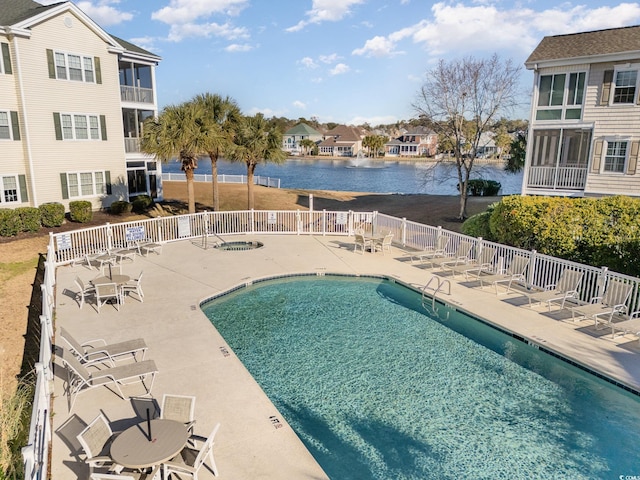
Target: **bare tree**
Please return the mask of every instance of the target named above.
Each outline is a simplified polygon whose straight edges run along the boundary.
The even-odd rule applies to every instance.
[[[477,154],[482,133],[489,130],[491,126],[500,115],[516,106],[520,97],[518,86],[521,67],[514,65],[510,59],[503,61],[495,54],[488,59],[477,59],[470,57],[450,61],[440,60],[437,66],[427,72],[425,81],[419,92],[413,106],[417,113],[428,121],[430,127],[441,136],[452,140],[460,194],[460,209],[458,218],[462,220],[467,217],[466,207],[468,194],[467,187]]]

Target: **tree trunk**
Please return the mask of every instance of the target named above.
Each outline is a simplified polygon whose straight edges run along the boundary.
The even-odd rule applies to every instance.
[[[195,201],[194,178],[194,168],[188,168],[183,171],[185,171],[186,180],[188,193],[188,212],[191,214],[196,212],[195,205]]]
[[[253,193],[254,189],[253,190],[254,182],[254,172],[256,164],[251,162],[247,162],[247,181],[248,203],[248,209],[250,210],[254,208],[254,197]]]
[[[218,212],[219,208],[219,193],[218,182],[217,175],[218,177],[217,160],[217,156],[210,156],[212,168],[212,182],[213,204],[213,210]]]

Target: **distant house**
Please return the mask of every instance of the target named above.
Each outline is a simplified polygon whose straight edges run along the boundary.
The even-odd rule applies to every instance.
[[[478,158],[487,158],[495,156],[500,153],[500,149],[496,146],[495,142],[495,138],[496,134],[493,132],[482,132],[479,139],[477,151],[476,153]]]
[[[409,130],[403,131],[401,135],[386,143],[384,147],[385,151],[385,156],[394,157],[410,156],[415,157],[426,157],[435,156],[438,144],[437,135],[435,132],[425,127],[419,126]]]
[[[572,34],[544,37],[526,61],[525,66],[534,73],[534,87],[522,193],[534,195],[595,196],[622,194],[640,196],[640,173],[638,169],[638,154],[640,150],[640,26],[635,26]]]
[[[308,139],[317,144],[323,140],[323,136],[322,133],[304,123],[299,123],[284,133],[283,138],[283,150],[290,155],[301,155],[305,153],[305,149],[299,144],[303,140]]]
[[[161,57],[107,33],[73,3],[63,2],[45,6],[30,0],[3,0],[0,10],[0,124],[0,208],[36,206],[49,202],[60,202],[67,208],[71,200],[89,200],[95,209],[109,206],[115,200],[128,200],[132,195],[145,194],[162,199],[161,165],[152,157],[139,153],[140,123],[146,118],[157,114],[155,68]]]
[[[349,157],[356,156],[362,149],[362,140],[365,134],[356,127],[342,125],[338,125],[333,129],[324,134],[324,138],[319,144],[319,155],[341,157],[339,156]]]

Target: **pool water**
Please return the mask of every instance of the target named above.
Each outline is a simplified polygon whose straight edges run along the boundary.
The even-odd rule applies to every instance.
[[[640,398],[465,315],[440,307],[441,320],[427,316],[418,293],[387,280],[328,277],[292,278],[253,285],[202,305],[208,316],[331,479],[558,478],[618,478],[622,475],[640,475]]]

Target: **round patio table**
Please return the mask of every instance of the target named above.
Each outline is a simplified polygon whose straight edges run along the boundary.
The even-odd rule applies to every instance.
[[[110,277],[107,275],[98,277],[90,281],[94,285],[100,285],[105,284],[114,283],[120,286],[130,281],[130,276],[126,275],[118,274],[114,274]]]
[[[115,438],[110,449],[110,455],[114,462],[127,468],[140,469],[151,467],[171,459],[183,449],[187,443],[189,436],[187,426],[183,423],[171,420],[161,419],[155,419],[150,421],[151,440],[149,436],[148,422],[144,421],[129,428]]]

